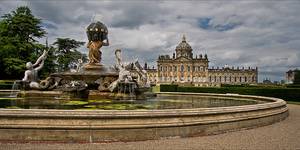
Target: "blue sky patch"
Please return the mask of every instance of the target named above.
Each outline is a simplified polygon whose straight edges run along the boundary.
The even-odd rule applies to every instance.
[[[213,30],[222,32],[225,31],[231,30],[235,28],[240,25],[242,24],[240,23],[234,23],[218,24],[213,24],[212,22],[212,18],[206,17],[205,18],[201,18],[197,20],[197,23],[200,28],[207,30]]]

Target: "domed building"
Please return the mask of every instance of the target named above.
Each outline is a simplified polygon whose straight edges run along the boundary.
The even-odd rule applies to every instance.
[[[236,67],[238,68],[231,68],[227,65],[224,67],[219,69],[219,67],[215,68],[209,68],[209,63],[208,59],[207,54],[201,54],[193,56],[193,49],[186,40],[184,35],[181,42],[176,46],[175,52],[171,58],[169,55],[159,55],[157,62],[157,69],[151,68],[148,68],[146,64],[145,67],[148,73],[148,80],[153,84],[176,84],[183,85],[206,86],[219,86],[222,84],[244,84],[257,83],[257,68],[254,69],[249,67],[248,69]]]

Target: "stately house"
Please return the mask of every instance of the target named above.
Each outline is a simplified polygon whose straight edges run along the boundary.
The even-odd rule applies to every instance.
[[[295,78],[295,75],[298,70],[299,69],[294,69],[296,70],[290,70],[286,72],[286,83],[288,84],[292,84]]]
[[[257,68],[250,68],[229,67],[226,65],[221,68],[217,67],[215,68],[213,67],[209,68],[209,62],[207,54],[203,55],[202,54],[193,56],[193,50],[186,40],[185,36],[183,36],[182,40],[175,49],[175,54],[174,52],[171,58],[169,55],[159,55],[157,62],[157,68],[149,68],[145,63],[145,68],[148,74],[148,80],[153,84],[177,84],[182,85],[205,86],[219,86],[222,84],[252,84],[257,83],[258,79],[258,72]]]

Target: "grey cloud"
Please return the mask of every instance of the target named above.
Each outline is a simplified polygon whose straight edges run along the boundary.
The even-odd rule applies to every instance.
[[[111,45],[102,49],[103,53],[103,61],[107,64],[113,64],[114,50],[118,48],[124,49],[123,54],[127,61],[137,57],[142,61],[149,61],[149,64],[154,64],[159,54],[173,54],[176,45],[180,42],[182,34],[186,34],[188,41],[194,49],[194,54],[202,54],[207,53],[210,60],[210,65],[223,67],[226,63],[231,66],[259,67],[259,73],[260,79],[270,77],[274,80],[279,80],[284,78],[284,72],[290,69],[300,68],[300,22],[299,18],[300,8],[300,1],[228,1],[224,2],[216,1],[211,2],[205,1],[165,1],[161,2],[155,1],[79,1],[38,1],[0,1],[0,14],[7,13],[19,6],[25,4],[30,6],[34,14],[43,19],[49,38],[49,43],[59,37],[69,37],[82,41],[86,41],[85,28],[90,22],[94,15],[98,15],[96,19],[102,21],[108,26]],[[223,31],[227,24],[230,29],[225,32],[220,32],[216,30],[208,30],[197,25],[197,19],[206,17],[212,18],[211,25]],[[86,48],[82,46],[81,51],[87,52]]]

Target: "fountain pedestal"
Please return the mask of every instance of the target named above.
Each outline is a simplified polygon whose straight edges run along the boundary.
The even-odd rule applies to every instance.
[[[108,91],[108,86],[114,81],[118,79],[118,73],[115,69],[101,65],[91,65],[89,64],[84,66],[83,71],[79,72],[71,72],[55,73],[50,75],[50,77],[54,78],[57,77],[62,79],[61,83],[64,84],[68,83],[72,81],[83,81],[88,85],[88,89],[91,90]]]

